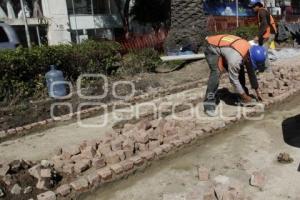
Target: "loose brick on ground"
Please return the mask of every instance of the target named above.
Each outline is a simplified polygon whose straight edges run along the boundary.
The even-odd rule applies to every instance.
[[[106,166],[106,163],[104,157],[95,157],[92,161],[92,166],[96,168],[97,169],[98,169],[102,168]]]
[[[71,186],[67,184],[65,184],[61,186],[56,189],[56,193],[59,195],[64,197],[65,196],[69,195],[71,191]]]
[[[81,173],[89,169],[91,165],[91,160],[87,159],[82,159],[84,160],[81,160],[76,163],[75,163],[74,167],[74,171],[77,173]]]
[[[135,164],[133,165],[135,165],[139,166],[143,164],[144,163],[144,159],[140,156],[136,155],[138,156],[135,156],[129,159]]]
[[[56,200],[56,194],[55,193],[51,191],[47,191],[47,192],[37,195],[37,200]]]
[[[88,179],[89,185],[95,186],[99,184],[100,182],[100,178],[98,173],[97,172],[93,172],[89,174],[86,176],[87,181]]]
[[[123,169],[122,165],[118,164],[113,164],[115,165],[111,165],[110,168],[114,173],[118,175],[122,173],[124,169]]]
[[[126,171],[130,171],[129,170],[133,169],[134,165],[133,161],[129,160],[124,160],[126,161],[122,161],[120,164],[124,167],[122,168]]]

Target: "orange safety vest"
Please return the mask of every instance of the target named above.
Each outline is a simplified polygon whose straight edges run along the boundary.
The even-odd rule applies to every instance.
[[[250,46],[249,42],[237,36],[231,35],[216,35],[214,36],[210,36],[206,38],[207,42],[211,45],[217,47],[230,47],[236,50],[243,58],[248,54],[250,47]],[[226,61],[221,55],[218,62],[218,66],[221,72],[224,71],[226,63]]]
[[[263,36],[264,39],[268,39],[270,37],[271,33],[271,27],[276,35],[277,32],[277,29],[275,21],[273,17],[269,12],[270,11],[267,11],[267,9],[263,8],[259,8],[265,10],[268,12],[270,17],[270,23],[265,32]],[[260,27],[261,22],[260,24],[260,20],[259,11],[258,14],[258,24]]]

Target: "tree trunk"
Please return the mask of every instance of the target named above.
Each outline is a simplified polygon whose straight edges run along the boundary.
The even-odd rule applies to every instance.
[[[174,48],[178,50],[179,47],[184,46],[189,43],[192,43],[197,48],[203,45],[205,38],[207,35],[207,24],[203,9],[203,0],[172,0],[171,7],[171,27],[167,39],[165,43],[165,51],[167,51]]]

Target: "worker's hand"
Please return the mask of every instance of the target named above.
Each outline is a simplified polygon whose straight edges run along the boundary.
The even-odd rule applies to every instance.
[[[262,102],[263,100],[261,95],[259,89],[254,90],[256,91],[256,94],[258,101]]]
[[[241,96],[243,103],[252,103],[253,101],[252,97],[248,96],[245,92],[244,94],[241,94]]]

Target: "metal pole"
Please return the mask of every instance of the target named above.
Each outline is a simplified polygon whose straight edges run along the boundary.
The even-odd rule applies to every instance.
[[[31,42],[30,36],[29,29],[26,16],[25,13],[24,3],[23,0],[20,0],[21,4],[22,12],[23,12],[23,16],[25,28],[26,37],[28,46],[28,48],[31,48],[32,47]]]
[[[91,0],[91,8],[93,20],[94,26],[94,32],[96,37],[96,26],[95,21],[94,10],[94,6],[93,2],[94,4],[93,0]]]
[[[73,13],[75,21],[75,27],[76,39],[76,43],[79,43],[79,36],[77,28],[77,21],[75,9],[74,0],[72,0],[72,5]]]
[[[36,26],[36,29],[38,41],[39,46],[42,46],[40,36],[40,31],[38,26]]]
[[[239,26],[239,7],[238,0],[236,0],[236,23],[237,29]]]

